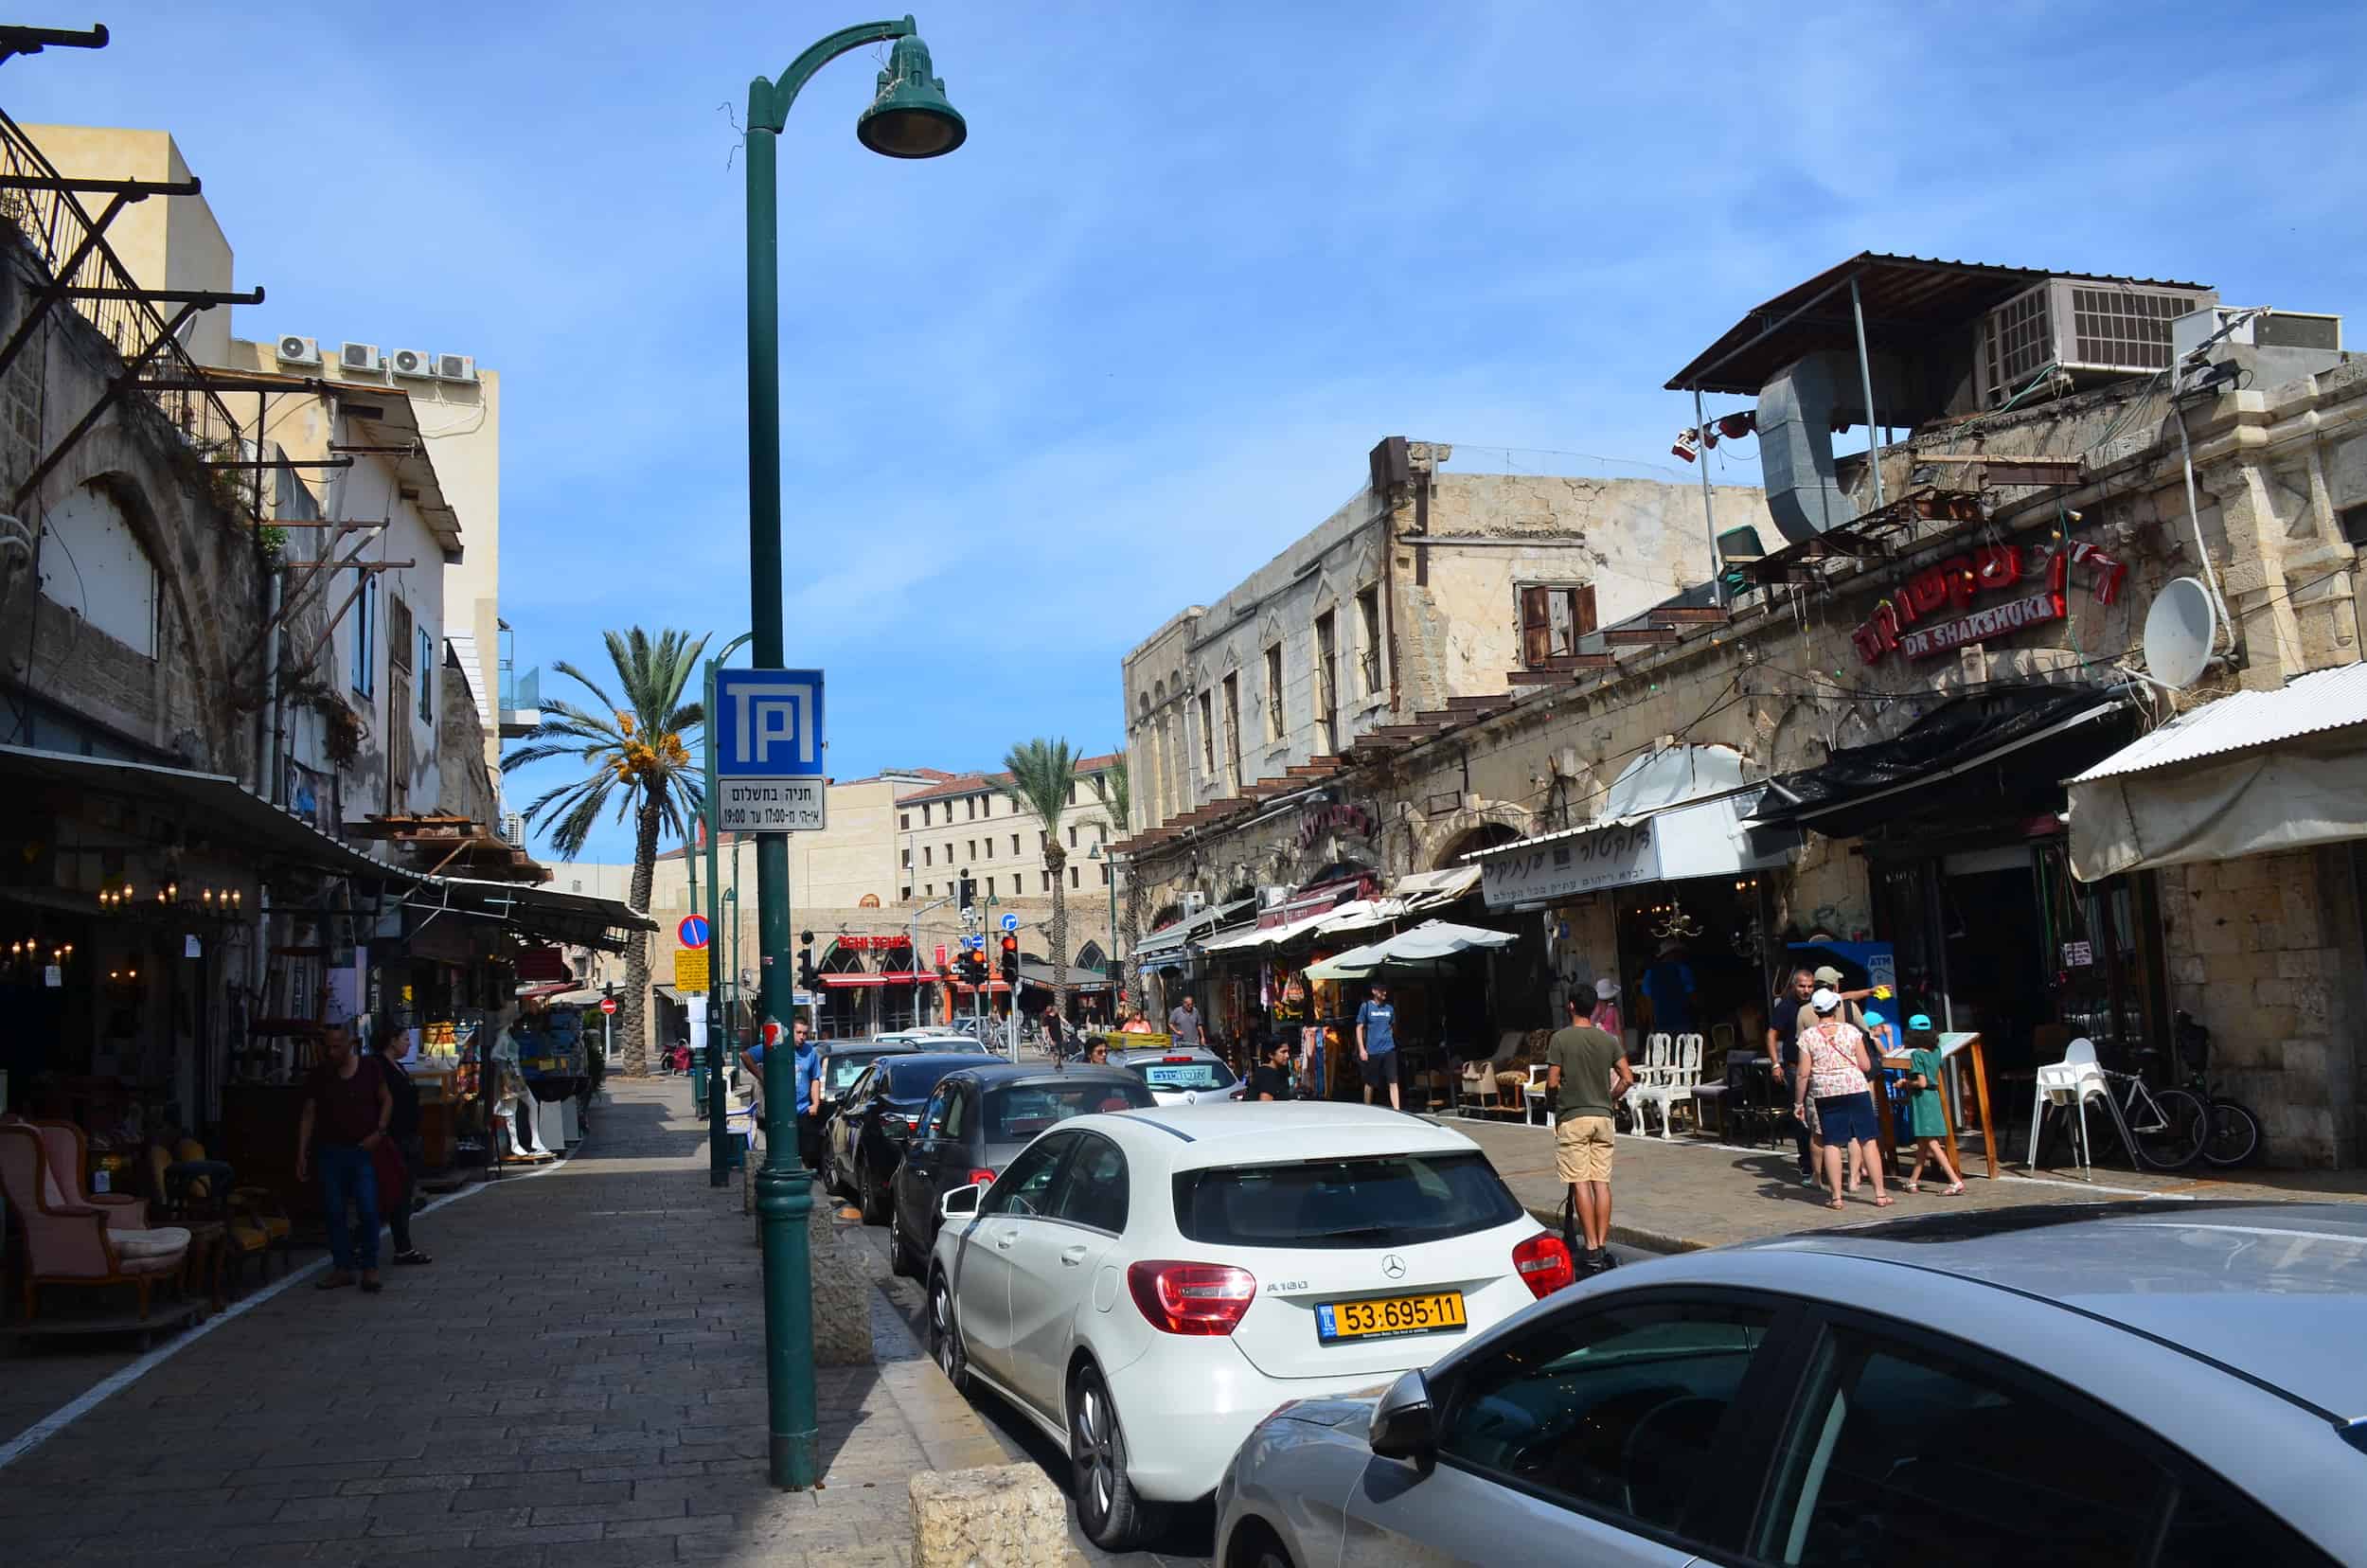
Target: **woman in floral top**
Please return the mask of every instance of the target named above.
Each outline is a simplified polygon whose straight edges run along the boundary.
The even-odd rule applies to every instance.
[[[1830,1208],[1842,1209],[1843,1149],[1852,1150],[1872,1172],[1877,1206],[1892,1206],[1878,1149],[1878,1123],[1866,1074],[1872,1069],[1864,1034],[1856,1026],[1835,1016],[1842,1002],[1831,988],[1819,988],[1808,1000],[1816,1021],[1801,1029],[1799,1041],[1808,1069],[1795,1092],[1795,1113],[1805,1120],[1808,1097],[1814,1097],[1823,1137],[1822,1158]]]

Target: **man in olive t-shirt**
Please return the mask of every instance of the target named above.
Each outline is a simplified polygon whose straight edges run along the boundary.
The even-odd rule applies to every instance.
[[[1583,1021],[1575,996],[1567,1002],[1570,1025],[1553,1035],[1546,1051],[1548,1091],[1557,1091],[1557,1164],[1561,1178],[1568,1185],[1584,1240],[1585,1257],[1574,1260],[1585,1273],[1599,1273],[1607,1264],[1606,1249],[1611,1211],[1611,1182],[1613,1149],[1612,1109],[1635,1081],[1619,1039]]]

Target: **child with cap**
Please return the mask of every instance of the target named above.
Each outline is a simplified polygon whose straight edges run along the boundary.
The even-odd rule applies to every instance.
[[[1918,1013],[1907,1018],[1906,1044],[1911,1057],[1907,1082],[1910,1092],[1910,1131],[1915,1142],[1915,1157],[1907,1185],[1908,1191],[1920,1193],[1920,1177],[1927,1163],[1935,1163],[1949,1183],[1943,1195],[1962,1195],[1965,1189],[1961,1176],[1949,1162],[1944,1141],[1947,1130],[1939,1081],[1944,1060],[1929,1015]]]

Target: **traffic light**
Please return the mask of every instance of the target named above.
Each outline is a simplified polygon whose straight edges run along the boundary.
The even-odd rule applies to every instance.
[[[813,964],[810,949],[815,936],[810,929],[800,933],[801,949],[798,955],[797,968],[797,987],[810,990],[818,989],[818,975]]]
[[[1005,982],[1015,987],[1018,979],[1018,940],[1016,935],[1007,934],[1000,938],[1000,974]]]
[[[958,907],[966,913],[975,905],[976,882],[974,877],[966,871],[958,879]]]

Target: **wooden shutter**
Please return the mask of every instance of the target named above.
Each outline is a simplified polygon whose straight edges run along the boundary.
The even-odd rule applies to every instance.
[[[1523,665],[1531,668],[1540,666],[1551,657],[1551,590],[1544,587],[1523,587],[1520,593]]]

